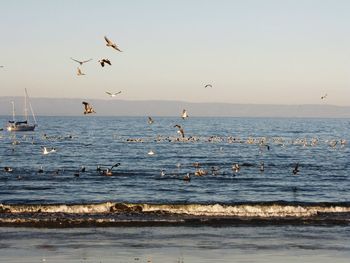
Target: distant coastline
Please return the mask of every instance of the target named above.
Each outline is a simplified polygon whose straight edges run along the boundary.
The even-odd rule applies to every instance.
[[[325,118],[350,118],[350,106],[339,106],[324,104],[306,105],[280,105],[258,104],[241,104],[219,103],[199,103],[180,101],[150,100],[136,101],[138,100],[100,99],[88,99],[89,102],[93,105],[97,112],[96,116],[180,116],[182,109],[187,109],[190,116],[203,117],[285,117],[289,118],[296,117]],[[82,115],[83,109],[82,101],[87,99],[72,98],[31,98],[31,103],[33,106],[35,114],[39,116],[78,116]],[[23,112],[22,106],[23,102],[23,97],[0,97],[0,115],[12,115],[11,101],[15,101],[17,116]]]

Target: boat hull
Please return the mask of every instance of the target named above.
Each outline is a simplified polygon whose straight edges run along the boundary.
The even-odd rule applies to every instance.
[[[34,131],[34,130],[36,126],[36,125],[23,124],[17,125],[11,124],[7,126],[7,130],[11,132],[14,131]]]

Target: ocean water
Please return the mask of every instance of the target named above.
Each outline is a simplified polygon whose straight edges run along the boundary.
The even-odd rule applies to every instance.
[[[78,117],[38,117],[39,125],[35,132],[10,133],[4,130],[0,136],[0,254],[7,255],[7,263],[20,257],[11,257],[11,251],[17,250],[14,240],[32,243],[22,250],[32,255],[32,263],[42,257],[56,263],[62,260],[96,262],[101,255],[101,262],[146,262],[150,260],[161,262],[208,262],[212,260],[231,262],[235,253],[237,261],[249,260],[247,253],[255,257],[254,261],[295,260],[295,253],[312,261],[320,261],[322,256],[338,257],[339,261],[349,258],[350,180],[350,119],[288,119],[266,118],[182,118],[155,117],[152,125],[147,124],[147,117],[114,117],[82,116]],[[113,169],[113,176],[107,176],[97,169],[98,165],[103,170],[117,163],[121,164]],[[78,248],[61,243],[66,239],[73,244],[79,235]],[[185,133],[185,139],[177,132],[176,124],[181,125]],[[55,148],[55,152],[44,155],[42,147]],[[52,243],[53,248],[39,245],[56,240],[58,245]],[[95,239],[106,245],[93,247]],[[0,117],[0,122],[5,124],[9,117]],[[6,172],[3,167],[13,167],[13,172]],[[231,167],[237,163],[241,169],[236,170]],[[298,163],[298,173],[292,173]],[[190,181],[183,179],[189,175]]]

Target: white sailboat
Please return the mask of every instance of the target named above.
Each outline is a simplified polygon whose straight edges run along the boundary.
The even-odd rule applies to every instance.
[[[14,103],[12,100],[13,112],[13,117],[12,121],[9,121],[7,126],[7,130],[11,132],[14,131],[34,131],[34,130],[37,125],[36,119],[31,105],[30,103],[28,94],[26,88],[25,90],[24,110],[24,114],[25,120],[23,121],[16,121],[15,118],[15,108]],[[30,124],[28,121],[28,113],[27,104],[28,102],[29,106],[34,122],[34,124]]]

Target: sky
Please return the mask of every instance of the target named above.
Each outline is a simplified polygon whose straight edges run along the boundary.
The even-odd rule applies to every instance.
[[[218,1],[192,0],[168,0],[82,1],[62,0],[58,1],[42,0],[14,1],[0,0],[0,66],[0,96],[22,96],[26,87],[31,97],[75,98],[108,99],[105,91],[122,91],[118,99],[127,100],[177,100],[193,102],[214,102],[268,104],[316,104],[325,103],[335,105],[350,106],[350,1],[344,0],[263,0],[222,0]],[[80,60],[94,59],[82,67],[85,76],[76,76],[77,65],[70,57]],[[123,53],[106,47],[104,39],[105,35],[118,44]],[[101,67],[97,61],[103,57],[111,60],[112,66]],[[320,97],[327,93],[327,99],[321,101]],[[212,84],[213,88],[203,88],[207,84]]]

